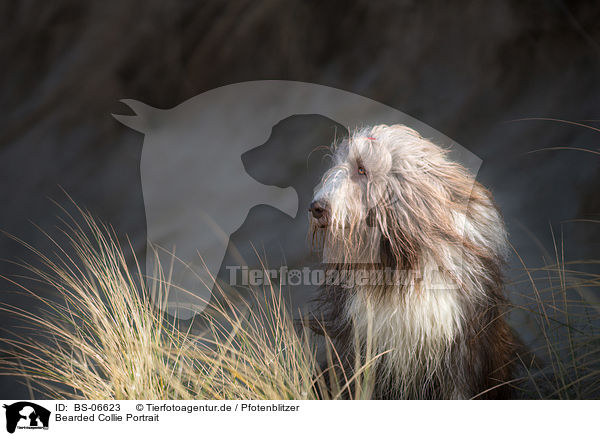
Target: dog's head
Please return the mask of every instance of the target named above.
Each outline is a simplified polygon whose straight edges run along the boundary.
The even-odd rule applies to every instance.
[[[404,268],[418,268],[425,257],[439,265],[453,264],[451,257],[462,256],[465,245],[477,251],[495,244],[503,237],[494,238],[491,230],[503,233],[503,225],[488,192],[460,165],[449,160],[448,151],[421,137],[416,131],[402,125],[380,126],[359,130],[333,148],[333,165],[324,175],[314,194],[310,209],[311,228],[315,239],[324,242],[324,262],[336,264],[381,263]]]

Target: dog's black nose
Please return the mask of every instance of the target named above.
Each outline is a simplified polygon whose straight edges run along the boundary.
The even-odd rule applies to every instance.
[[[320,219],[325,215],[328,213],[328,204],[321,200],[317,200],[319,201],[313,201],[310,206],[310,211],[315,219]]]

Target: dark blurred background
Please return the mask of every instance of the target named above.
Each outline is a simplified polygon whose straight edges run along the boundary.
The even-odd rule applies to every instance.
[[[119,236],[129,235],[138,254],[143,252],[146,231],[139,168],[143,137],[113,120],[110,113],[128,113],[118,100],[129,97],[159,108],[169,108],[212,88],[242,81],[276,79],[303,81],[340,88],[385,103],[433,127],[479,156],[484,161],[477,178],[493,192],[505,216],[513,245],[529,266],[551,261],[554,251],[551,230],[564,240],[565,257],[575,259],[599,258],[600,225],[580,220],[600,220],[600,156],[580,151],[555,148],[573,147],[599,151],[600,133],[592,129],[552,120],[524,120],[528,118],[553,118],[600,128],[600,5],[595,1],[353,1],[349,2],[213,1],[52,1],[3,0],[0,4],[0,108],[0,229],[23,239],[42,251],[51,249],[49,241],[30,222],[52,233],[60,211],[49,199],[67,203],[63,189],[81,206],[113,225]],[[2,236],[0,240],[0,257],[11,260],[32,258],[20,244]],[[0,378],[0,397],[25,398],[28,390],[12,377]],[[23,301],[9,284],[1,285],[0,303],[20,305]],[[0,327],[13,333],[17,320],[2,313]],[[11,277],[18,270],[9,263],[1,263],[0,273]],[[519,262],[512,259],[508,278],[518,276]],[[293,127],[303,126],[303,120],[292,121]]]

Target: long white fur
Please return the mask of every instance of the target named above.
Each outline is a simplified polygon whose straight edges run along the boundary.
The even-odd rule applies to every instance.
[[[353,326],[356,337],[362,348],[368,340],[374,348],[373,354],[386,353],[389,357],[384,360],[383,377],[392,377],[398,381],[405,397],[419,397],[425,380],[436,375],[448,363],[450,347],[465,328],[465,308],[470,299],[486,299],[487,291],[482,284],[482,278],[487,276],[481,265],[466,256],[462,248],[441,242],[433,252],[422,252],[418,271],[403,271],[398,274],[412,277],[386,289],[382,297],[372,298],[374,287],[383,285],[372,284],[350,290],[344,309],[346,321]],[[355,132],[344,145],[335,150],[333,166],[324,177],[314,196],[315,200],[328,200],[330,209],[329,225],[324,250],[324,262],[341,264],[378,262],[379,246],[375,243],[382,234],[367,234],[369,229],[356,223],[363,223],[373,202],[384,201],[383,192],[375,193],[368,191],[375,186],[387,186],[398,196],[411,195],[410,189],[420,183],[428,183],[428,189],[442,196],[447,194],[443,185],[433,174],[440,167],[447,165],[446,152],[405,126],[378,126],[373,128]],[[490,202],[467,213],[465,204],[446,212],[457,233],[474,244],[501,254],[506,247],[506,235],[500,218],[494,206]],[[449,381],[444,398],[464,398],[473,394],[459,391]],[[398,219],[409,219],[409,211],[398,210]],[[369,174],[363,178],[357,171],[357,165],[362,165]],[[416,181],[402,184],[404,191],[398,188],[400,178]],[[392,223],[381,222],[381,228],[391,227]],[[442,269],[450,274],[439,274]]]

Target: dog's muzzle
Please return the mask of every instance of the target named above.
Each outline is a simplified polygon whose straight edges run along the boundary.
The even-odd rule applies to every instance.
[[[330,210],[329,205],[326,201],[321,200],[317,200],[312,202],[309,209],[313,217],[316,221],[318,227],[323,228],[327,227],[329,223],[330,214]]]

